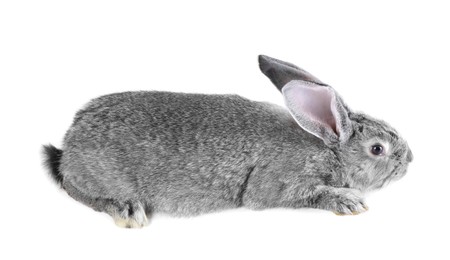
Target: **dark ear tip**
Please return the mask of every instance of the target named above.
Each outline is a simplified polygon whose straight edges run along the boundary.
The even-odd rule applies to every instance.
[[[265,55],[258,55],[258,61],[261,62],[267,61],[269,57]]]
[[[269,62],[271,58],[269,56],[263,55],[258,55],[258,58],[259,66],[262,72],[265,73],[268,69],[270,67]]]

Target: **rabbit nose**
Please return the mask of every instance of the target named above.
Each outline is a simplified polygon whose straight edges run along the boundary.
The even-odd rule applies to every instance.
[[[413,155],[411,149],[408,148],[408,149],[407,157],[406,157],[408,164],[410,161],[411,163],[413,159]]]

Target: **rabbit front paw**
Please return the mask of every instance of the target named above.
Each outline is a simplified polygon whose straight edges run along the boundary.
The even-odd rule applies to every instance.
[[[331,210],[337,215],[341,216],[346,215],[357,215],[364,212],[368,210],[368,208],[363,199],[361,194],[358,190],[350,189],[336,189],[336,192],[334,194],[330,194],[330,197],[328,202],[327,209]]]

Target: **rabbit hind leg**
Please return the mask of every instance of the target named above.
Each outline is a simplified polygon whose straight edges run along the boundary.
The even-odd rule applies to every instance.
[[[95,198],[89,195],[77,188],[68,180],[64,180],[63,185],[64,190],[73,198],[92,208],[97,211],[104,212],[112,216],[116,225],[120,227],[129,228],[140,228],[145,226],[148,224],[147,211],[145,206],[140,202],[136,200],[130,200],[120,201],[115,199],[105,198]]]

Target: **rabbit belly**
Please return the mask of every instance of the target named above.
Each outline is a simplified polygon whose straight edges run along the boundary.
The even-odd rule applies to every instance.
[[[106,150],[89,151],[85,150],[82,154],[68,153],[64,155],[63,161],[70,160],[65,163],[63,168],[64,182],[68,182],[79,191],[89,198],[105,198],[120,201],[136,200],[145,205],[148,210],[182,216],[187,216],[242,206],[242,198],[246,185],[246,181],[252,170],[252,168],[235,161],[232,168],[220,167],[216,163],[212,162],[208,165],[192,163],[187,157],[188,162],[162,160],[161,156],[146,157],[145,164],[134,162],[130,158],[109,156]]]

